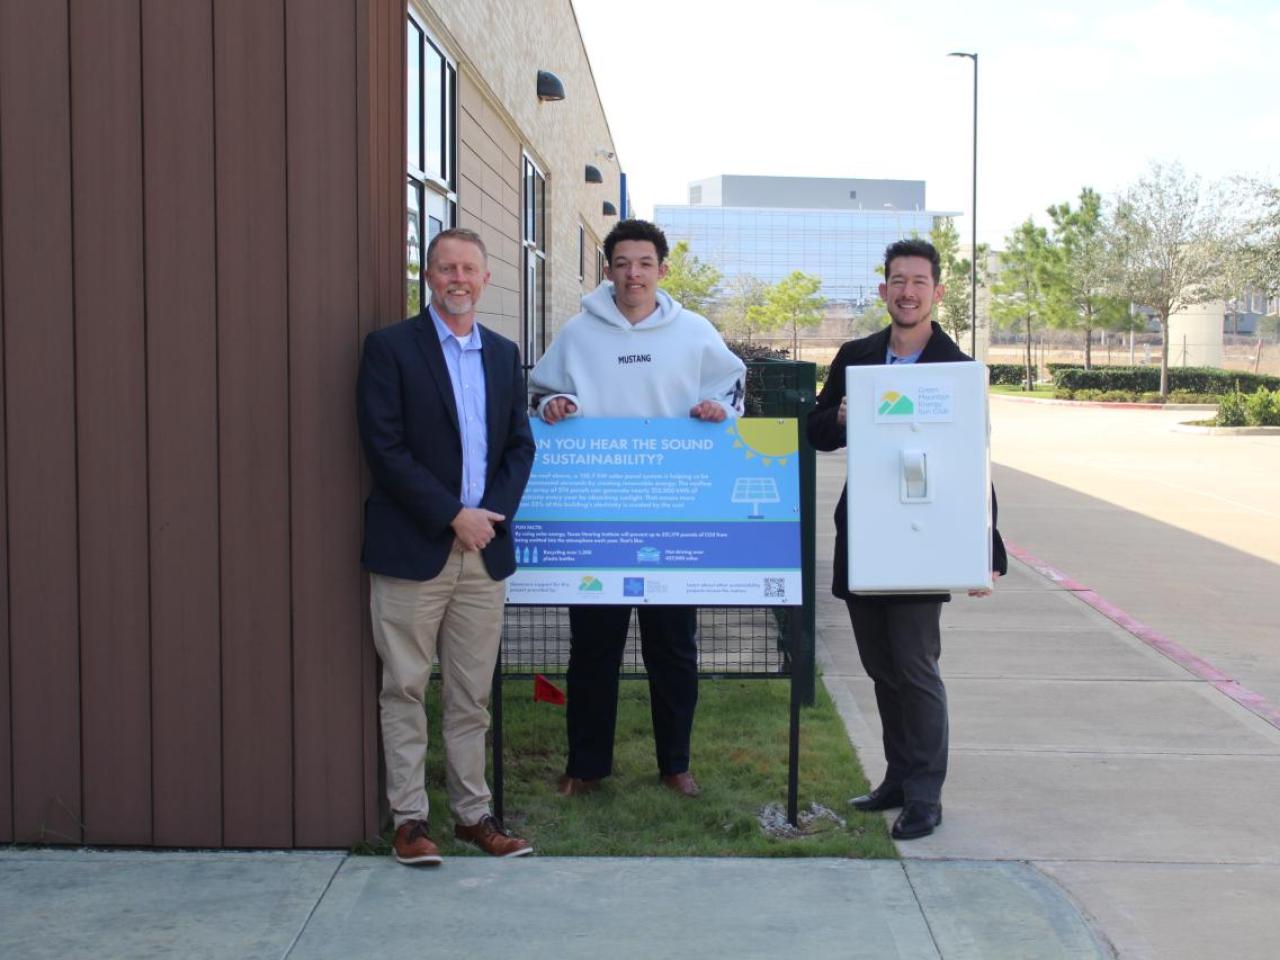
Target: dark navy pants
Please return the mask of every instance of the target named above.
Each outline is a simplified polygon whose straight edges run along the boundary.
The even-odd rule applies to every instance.
[[[590,780],[608,776],[612,771],[620,669],[633,607],[603,605],[570,607],[571,645],[567,679],[568,775]],[[641,650],[649,681],[651,710],[658,770],[662,776],[688,771],[691,732],[698,694],[697,608],[685,606],[644,606],[636,608],[641,636]]]
[[[941,601],[891,601],[854,597],[846,600],[862,665],[873,682],[882,729],[887,768],[883,782],[891,786],[901,786],[908,801],[939,802],[948,762],[948,720],[946,694],[939,668]]]

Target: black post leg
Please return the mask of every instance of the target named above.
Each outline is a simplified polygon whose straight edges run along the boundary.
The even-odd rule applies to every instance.
[[[495,665],[491,698],[493,770],[493,782],[492,786],[494,813],[501,822],[504,815],[504,797],[502,715],[502,656],[500,648]]]
[[[800,646],[803,642],[803,608],[789,608],[788,615],[789,646],[792,653],[790,679],[790,716],[787,808],[788,823],[797,827],[798,803],[798,770],[800,713],[806,682],[802,665],[804,657]]]

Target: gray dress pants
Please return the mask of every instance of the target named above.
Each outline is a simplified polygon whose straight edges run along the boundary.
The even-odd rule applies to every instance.
[[[884,781],[889,787],[901,786],[907,801],[939,802],[948,762],[948,721],[946,695],[938,664],[940,653],[940,622],[942,602],[856,597],[846,599],[862,665],[873,682],[882,729],[887,768]]]

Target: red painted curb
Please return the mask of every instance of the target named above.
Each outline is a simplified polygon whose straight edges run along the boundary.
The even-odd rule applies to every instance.
[[[1067,590],[1141,641],[1177,664],[1194,676],[1205,681],[1232,700],[1280,730],[1280,709],[1259,694],[1244,687],[1213,665],[1151,627],[1139,621],[1089,588],[1005,539],[1005,545],[1008,552],[1041,575]]]

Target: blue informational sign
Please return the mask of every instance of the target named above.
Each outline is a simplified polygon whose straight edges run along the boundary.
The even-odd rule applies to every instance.
[[[515,604],[590,604],[800,605],[801,601],[798,430],[796,419],[748,418],[714,424],[692,419],[607,419],[573,418],[554,425],[533,421],[537,449],[532,474],[513,525],[518,571],[508,582],[508,602]]]

